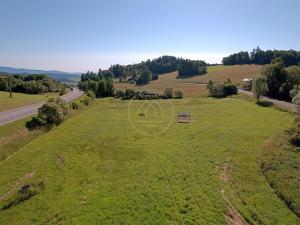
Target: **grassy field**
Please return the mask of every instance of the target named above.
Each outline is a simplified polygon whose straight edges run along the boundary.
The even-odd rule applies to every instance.
[[[267,142],[264,148],[264,153],[262,157],[262,167],[263,171],[267,178],[267,179],[278,195],[281,198],[285,201],[289,208],[293,211],[300,217],[300,164],[300,154],[299,149],[296,149],[291,146],[286,135],[281,135]]]
[[[27,121],[28,121],[32,118],[28,117],[20,120],[18,120],[0,127],[0,164],[2,163],[10,157],[15,154],[24,146],[29,143],[36,138],[41,135],[47,133],[48,129],[44,128],[33,130],[28,130],[25,125]],[[80,113],[86,110],[89,106],[81,106],[80,110],[70,110],[69,113],[68,118],[75,116]],[[84,98],[84,95],[78,99],[72,101],[69,103],[76,102],[80,106],[80,99]]]
[[[261,66],[257,65],[228,66],[222,66],[212,66],[208,67],[208,74],[201,76],[195,76],[182,79],[177,79],[177,72],[159,75],[159,80],[149,82],[150,84],[142,86],[136,86],[132,84],[126,83],[122,83],[116,82],[115,85],[116,89],[120,89],[124,90],[128,88],[144,90],[162,93],[165,88],[181,89],[184,93],[185,97],[206,97],[208,94],[205,84],[208,80],[224,81],[229,78],[236,84],[240,84],[241,80],[245,78],[253,78],[259,75]]]
[[[9,96],[9,92],[0,92],[0,111],[4,111],[7,110],[14,108],[23,106],[40,102],[46,101],[48,98],[58,96],[58,93],[49,93],[41,95],[34,95],[18,93],[13,93],[13,98],[10,98]]]
[[[194,84],[190,83],[167,83],[151,82],[150,84],[142,86],[137,86],[132,84],[124,83],[115,83],[115,85],[116,89],[120,89],[124,90],[128,88],[133,89],[140,90],[144,90],[151,91],[157,93],[163,93],[164,89],[167,88],[173,88],[174,90],[178,89],[183,91],[185,97],[206,97],[208,94],[208,92],[205,85]]]
[[[45,132],[44,130],[36,130],[30,131],[25,128],[25,123],[31,118],[26,118],[8,124],[0,127],[0,163],[8,158],[18,151],[21,148],[42,134],[46,133]]]
[[[208,73],[212,72],[221,71],[227,69],[232,69],[234,67],[238,67],[238,65],[232,66],[217,65],[215,66],[208,66],[207,69]]]
[[[229,78],[230,79],[236,84],[240,84],[242,79],[247,78],[254,78],[258,76],[262,67],[263,66],[257,65],[243,65],[239,66],[216,66],[208,67],[208,73],[204,75],[200,76],[195,76],[186,78],[178,79],[177,76],[177,72],[170,73],[161,75],[159,76],[159,80],[155,81],[152,82],[155,83],[165,83],[174,82],[179,83],[177,82],[186,83],[186,82],[193,83],[203,83],[208,81],[209,80],[224,81]]]
[[[226,218],[237,218],[237,209],[250,224],[300,224],[299,220],[276,195],[261,172],[259,159],[264,142],[273,135],[289,127],[292,121],[292,115],[269,108],[264,108],[243,100],[233,98],[221,99],[199,98],[189,98],[181,100],[135,101],[134,102],[111,99],[99,100],[97,104],[83,113],[73,117],[57,128],[46,134],[41,136],[23,148],[14,156],[0,165],[0,208],[16,200],[18,187],[31,183],[37,187],[36,195],[8,209],[0,211],[1,224],[152,224],[227,224]],[[176,124],[176,116],[178,112],[188,112],[193,116],[190,124]],[[145,116],[138,115],[145,112]]]

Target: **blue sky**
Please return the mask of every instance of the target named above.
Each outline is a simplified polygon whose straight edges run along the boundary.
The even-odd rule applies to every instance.
[[[110,64],[119,63],[124,64],[136,62],[161,55],[167,54],[205,60],[209,62],[220,62],[221,58],[227,54],[242,50],[250,50],[259,45],[263,49],[293,49],[300,50],[300,0],[292,0],[195,0],[101,0],[0,0],[0,65],[7,66],[41,69],[52,69],[77,72],[107,68]]]

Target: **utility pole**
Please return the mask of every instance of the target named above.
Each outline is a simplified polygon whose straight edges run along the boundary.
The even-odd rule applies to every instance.
[[[12,94],[11,81],[10,77],[8,77],[8,82],[10,95],[10,98],[12,98]]]

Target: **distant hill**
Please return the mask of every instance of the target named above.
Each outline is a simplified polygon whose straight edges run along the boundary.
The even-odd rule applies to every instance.
[[[59,71],[54,71],[56,70],[51,71],[37,70],[19,68],[5,67],[1,67],[0,65],[0,72],[2,72],[12,74],[22,74],[26,75],[31,74],[43,74],[47,75],[52,78],[59,81],[64,82],[78,82],[80,79],[80,73],[71,73]]]

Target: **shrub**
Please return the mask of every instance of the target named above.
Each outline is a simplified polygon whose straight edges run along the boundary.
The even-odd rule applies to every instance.
[[[297,133],[293,133],[290,137],[290,142],[293,146],[300,147],[300,135],[297,131]]]
[[[226,83],[224,86],[224,95],[226,96],[233,95],[237,94],[238,90],[236,86],[232,83]]]
[[[86,96],[84,97],[79,101],[84,105],[89,106],[92,102],[92,98],[88,96]]]
[[[237,94],[238,90],[236,86],[229,80],[228,80],[223,83],[215,82],[210,80],[207,84],[207,88],[209,91],[209,95],[212,97],[225,97],[230,95]]]
[[[126,89],[124,96],[122,99],[125,100],[133,99],[136,100],[149,100],[160,99],[167,98],[163,95],[160,95],[160,94],[149,92],[144,90],[142,91],[130,89]]]
[[[184,91],[179,90],[175,90],[174,98],[178,99],[182,99],[184,95],[183,92]]]
[[[59,95],[60,93],[60,97],[61,96],[67,93],[66,89],[64,87],[62,90],[61,88]]]
[[[38,117],[41,121],[45,121],[46,123],[58,125],[59,124],[64,120],[68,113],[68,108],[65,103],[61,98],[54,99],[52,98],[40,108],[38,110]]]
[[[87,96],[91,98],[93,101],[96,97],[96,95],[94,91],[90,90],[87,91]]]
[[[125,92],[124,99],[132,99],[135,95],[135,91],[132,89],[126,89]]]
[[[70,104],[70,108],[74,110],[78,110],[80,108],[78,103],[74,102]]]
[[[31,129],[35,129],[41,126],[42,126],[43,123],[42,122],[39,118],[35,117],[32,117],[31,120],[27,121],[25,125],[28,129],[33,130]]]
[[[152,74],[150,70],[146,69],[142,71],[137,81],[136,80],[136,84],[143,85],[148,84],[152,79]]]
[[[300,113],[300,93],[299,93],[292,98],[292,102],[294,105],[294,111],[297,115],[298,114]]]
[[[125,94],[126,93],[122,90],[117,90],[115,93],[115,97],[118,98],[124,98]]]
[[[253,83],[253,89],[252,89],[254,97],[259,101],[260,97],[263,95],[267,94],[269,89],[268,90],[267,78],[263,76],[256,78]]]
[[[172,99],[174,94],[174,92],[172,88],[165,88],[164,91],[164,96],[168,99]]]
[[[220,83],[214,83],[211,87],[210,85],[209,91],[209,95],[212,97],[223,97],[225,96],[225,92],[224,89],[225,85]]]

